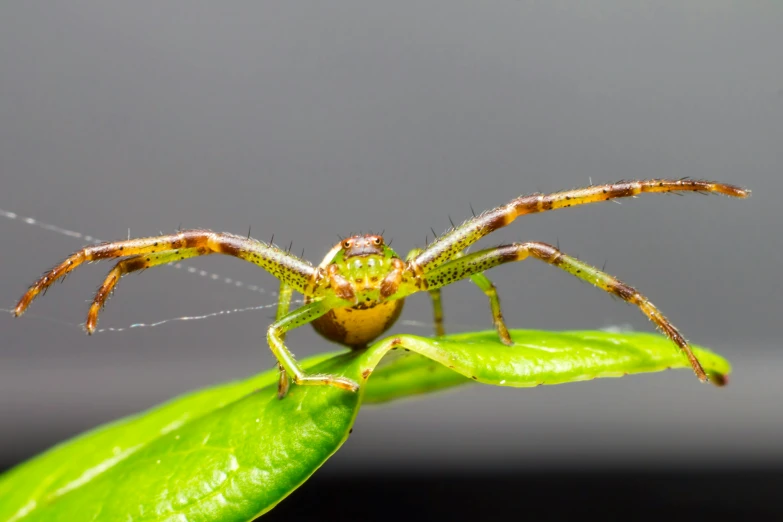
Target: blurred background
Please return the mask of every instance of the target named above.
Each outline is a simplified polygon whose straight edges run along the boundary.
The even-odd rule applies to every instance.
[[[75,0],[67,3],[0,3],[0,210],[0,306],[9,309],[39,274],[85,243],[85,236],[111,240],[200,227],[270,238],[317,263],[341,235],[382,228],[401,255],[470,213],[499,205],[522,193],[553,191],[632,178],[689,176],[736,183],[754,190],[748,201],[712,196],[650,196],[525,217],[479,243],[484,246],[527,239],[559,244],[564,251],[606,269],[648,295],[691,341],[717,350],[735,365],[730,385],[723,389],[700,385],[688,370],[525,390],[476,386],[360,411],[351,440],[271,516],[404,516],[416,510],[457,518],[468,513],[495,515],[511,505],[539,519],[602,505],[653,513],[762,513],[783,482],[783,354],[779,334],[783,284],[780,277],[783,126],[783,15],[778,4],[698,1],[681,3],[437,2],[153,2],[111,3]],[[0,469],[12,466],[65,438],[193,389],[265,370],[275,362],[263,339],[273,308],[87,336],[80,329],[95,288],[111,266],[82,267],[32,306],[22,319],[0,316]],[[215,256],[187,263],[195,269],[158,268],[122,280],[98,327],[111,328],[274,303],[275,278],[232,257]],[[550,266],[532,261],[498,267],[489,274],[500,289],[506,320],[512,328],[583,329],[622,326],[649,332],[653,327],[640,312]],[[444,289],[446,326],[450,332],[492,328],[486,298],[467,281]],[[411,298],[394,332],[430,334],[431,305],[424,295]],[[298,357],[335,348],[306,327],[289,334],[289,345]],[[579,507],[539,507],[545,497],[580,499]],[[26,222],[26,217],[78,233],[69,235]]]

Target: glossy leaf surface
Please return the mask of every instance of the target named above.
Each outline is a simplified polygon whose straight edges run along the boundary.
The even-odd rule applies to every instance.
[[[509,348],[498,341],[494,331],[454,335],[436,339],[408,335],[381,341],[362,352],[318,355],[302,364],[311,371],[343,375],[362,383],[358,394],[327,387],[293,386],[284,401],[276,398],[276,372],[266,372],[255,377],[190,393],[143,413],[104,426],[59,445],[0,476],[0,521],[248,521],[272,508],[320,467],[346,441],[361,402],[378,403],[477,381],[497,385],[524,387],[689,367],[686,358],[664,337],[650,334],[610,333],[593,331],[560,333],[520,330],[511,332],[517,344]],[[714,383],[723,383],[730,367],[724,359],[703,349],[693,348]],[[393,353],[381,362],[388,351]]]

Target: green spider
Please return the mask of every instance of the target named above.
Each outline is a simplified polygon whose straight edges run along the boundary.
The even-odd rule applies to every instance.
[[[285,397],[291,380],[298,385],[328,385],[357,392],[359,384],[342,376],[305,374],[283,341],[287,332],[308,323],[325,338],[353,349],[362,349],[392,326],[400,315],[406,296],[428,290],[433,302],[436,336],[444,335],[440,288],[468,277],[488,296],[494,325],[502,342],[511,346],[513,342],[504,321],[496,288],[483,272],[498,265],[533,257],[558,267],[636,306],[686,354],[697,377],[704,383],[708,378],[684,337],[645,296],[614,277],[547,244],[536,242],[514,243],[465,254],[465,250],[487,234],[509,224],[521,215],[654,192],[708,192],[743,198],[751,192],[732,185],[696,180],[653,179],[594,186],[555,193],[522,196],[473,218],[443,234],[426,248],[412,250],[403,261],[384,241],[381,235],[352,236],[337,243],[317,267],[273,245],[250,238],[207,230],[184,230],[175,234],[105,243],[86,247],[72,255],[43,276],[28,289],[15,308],[15,316],[21,315],[36,296],[84,262],[123,257],[108,274],[93,300],[85,326],[88,333],[94,332],[99,312],[123,275],[136,271],[193,257],[217,253],[235,256],[260,266],[281,281],[276,320],[267,330],[267,340],[280,368],[278,397]],[[289,308],[293,291],[303,294],[305,303],[290,313]]]

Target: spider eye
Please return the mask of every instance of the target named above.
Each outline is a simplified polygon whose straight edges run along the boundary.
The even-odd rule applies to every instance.
[[[380,237],[376,237],[374,240],[375,245],[381,245],[382,243],[382,239]]]
[[[347,240],[343,242],[343,248],[347,249],[351,247],[351,241]]]

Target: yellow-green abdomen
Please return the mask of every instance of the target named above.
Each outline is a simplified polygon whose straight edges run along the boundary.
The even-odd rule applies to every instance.
[[[326,314],[311,322],[314,328],[319,334],[332,341],[354,348],[362,348],[375,339],[391,327],[400,315],[404,304],[404,298],[379,304],[373,303],[362,304],[352,307],[332,309]]]

